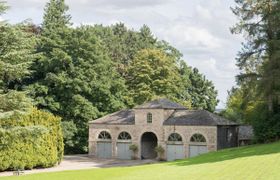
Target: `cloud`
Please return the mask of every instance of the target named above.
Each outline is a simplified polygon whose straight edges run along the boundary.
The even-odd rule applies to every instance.
[[[71,9],[75,9],[77,10],[82,7],[81,12],[85,9],[89,9],[96,11],[98,10],[103,11],[109,11],[107,12],[118,11],[127,10],[129,11],[133,9],[148,8],[150,8],[166,4],[169,4],[174,2],[177,0],[65,0],[66,4],[70,6]],[[15,7],[24,10],[30,9],[31,8],[42,9],[49,0],[19,0],[21,1],[15,0],[8,0],[8,4],[13,8]]]
[[[212,17],[213,19],[213,17],[210,11],[208,11],[210,10],[200,5],[197,5],[195,8],[195,12],[197,16],[206,20],[211,20]]]
[[[175,0],[93,0],[95,1],[89,0],[70,0],[66,1],[71,5],[72,4],[76,4],[84,6],[84,5],[92,7],[105,8],[111,8],[120,10],[121,9],[126,9],[148,7],[156,6],[161,5],[167,3],[173,2]]]
[[[190,25],[184,24],[183,25],[181,21],[180,23],[174,24],[168,29],[167,28],[161,29],[161,33],[167,40],[172,42],[172,44],[175,44],[180,47],[187,46],[191,48],[192,49],[200,48],[202,50],[209,50],[213,49],[218,48],[221,46],[221,41],[210,33],[207,29],[205,29],[197,27]]]
[[[22,10],[24,10],[23,8],[41,8],[45,6],[45,4],[49,1],[47,0],[19,0],[21,1],[15,0],[8,0],[7,3],[12,9],[15,8],[22,8]]]

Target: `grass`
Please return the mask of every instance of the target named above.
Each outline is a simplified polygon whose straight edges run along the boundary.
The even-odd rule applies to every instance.
[[[86,170],[68,171],[27,175],[16,177],[5,177],[2,179],[21,180],[98,180],[108,179],[117,180],[144,180],[148,179],[155,180],[172,179],[201,180],[205,179],[210,180],[214,180],[218,179],[225,180],[263,180],[276,180],[280,179],[280,142],[262,145],[256,145],[238,148],[234,148],[206,154],[196,157],[188,159],[170,162],[130,167],[107,168],[99,169]]]

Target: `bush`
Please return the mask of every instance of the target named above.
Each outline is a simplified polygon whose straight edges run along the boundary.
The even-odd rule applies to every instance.
[[[61,122],[59,117],[54,116],[50,113],[38,110],[34,108],[30,114],[19,116],[21,117],[16,116],[5,119],[0,119],[0,169],[1,171],[9,169],[30,169],[34,167],[48,167],[53,166],[61,161],[63,154],[63,140],[61,126]]]
[[[56,163],[56,158],[53,158],[52,151],[48,150],[48,148],[54,148],[52,147],[48,147],[45,141],[49,134],[49,132],[46,127],[40,126],[32,126],[28,127],[20,127],[10,128],[6,129],[0,128],[0,170],[13,169],[11,170],[22,169],[30,169],[36,166],[50,166]]]
[[[280,118],[280,114],[279,114],[272,115],[274,116],[264,118],[260,118],[253,122],[254,131],[255,137],[257,142],[264,143],[272,142],[277,141],[280,139],[280,124],[279,120]]]
[[[265,143],[272,142],[276,141],[280,139],[280,113],[270,114],[267,109],[267,104],[263,103],[255,107],[251,114],[252,124],[254,130],[255,140],[258,143]]]
[[[129,147],[130,150],[134,152],[137,152],[138,150],[138,146],[134,144],[131,144]]]
[[[158,160],[162,161],[163,159],[164,161],[163,155],[165,151],[163,147],[160,145],[159,145],[155,147],[155,151],[157,152],[158,156]]]
[[[129,150],[131,150],[133,152],[132,159],[136,160],[137,158],[138,146],[136,144],[132,144],[129,146]]]
[[[64,150],[66,151],[63,153],[67,154],[71,154],[71,151],[68,151],[75,146],[75,141],[74,143],[73,138],[78,131],[78,130],[74,122],[72,121],[62,121],[62,126],[63,136],[65,148]]]

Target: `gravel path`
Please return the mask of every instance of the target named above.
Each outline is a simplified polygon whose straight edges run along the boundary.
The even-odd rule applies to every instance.
[[[98,159],[90,157],[86,155],[66,155],[68,156],[64,156],[64,158],[60,165],[56,166],[56,167],[40,169],[26,170],[25,169],[24,174],[29,174],[45,172],[52,172],[70,170],[88,169],[95,168],[117,167],[126,166],[131,166],[144,164],[148,164],[158,162],[154,160],[127,160],[107,159]],[[0,177],[3,176],[9,176],[13,175],[13,171],[7,171],[5,172],[0,172]]]

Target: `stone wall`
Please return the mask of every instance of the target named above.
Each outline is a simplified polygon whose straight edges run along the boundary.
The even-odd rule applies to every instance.
[[[217,149],[217,127],[215,126],[164,126],[164,136],[165,138],[163,144],[166,151],[167,142],[168,138],[171,133],[177,133],[181,135],[183,142],[185,153],[185,155],[186,159],[189,155],[189,145],[191,144],[195,145],[199,145],[199,144],[203,145],[205,143],[196,143],[190,142],[191,136],[197,133],[201,134],[206,138],[206,142],[208,150],[209,151],[216,151]]]
[[[89,155],[94,156],[96,155],[96,145],[98,141],[98,134],[102,131],[106,131],[110,133],[112,138],[112,158],[116,158],[117,154],[116,149],[117,140],[118,136],[122,131],[126,131],[131,135],[132,139],[132,143],[137,145],[139,150],[138,153],[138,158],[142,157],[141,156],[141,136],[146,132],[153,132],[157,137],[158,141],[158,145],[160,145],[164,148],[166,153],[166,148],[167,140],[169,135],[174,132],[178,133],[182,136],[185,152],[185,157],[188,157],[189,151],[190,138],[193,134],[198,133],[202,134],[206,139],[207,143],[208,151],[213,151],[217,150],[217,126],[163,126],[163,122],[173,113],[173,110],[153,109],[136,109],[135,112],[135,125],[122,125],[112,124],[108,125],[100,124],[95,124],[91,123],[89,126]],[[146,119],[148,111],[153,114],[153,121],[151,124],[147,123]],[[163,155],[166,157],[166,154]]]

